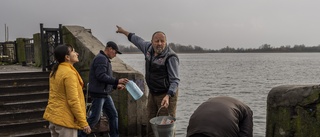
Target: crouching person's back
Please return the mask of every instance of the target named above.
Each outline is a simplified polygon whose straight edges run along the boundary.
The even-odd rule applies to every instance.
[[[187,137],[253,137],[253,124],[252,111],[247,105],[240,101],[236,99],[229,97],[215,97],[209,99],[201,104],[194,112],[191,116],[189,120],[189,124],[187,130]]]

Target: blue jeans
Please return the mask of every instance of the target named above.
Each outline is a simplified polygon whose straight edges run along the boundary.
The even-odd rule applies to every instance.
[[[110,130],[109,135],[110,133],[110,137],[119,137],[118,124],[118,114],[112,99],[110,95],[107,96],[109,97],[103,98],[92,98],[92,103],[90,115],[88,119],[87,120],[91,128],[93,128],[98,122],[100,118],[101,114],[101,112],[105,113],[108,117]],[[79,136],[81,137],[85,137],[85,133],[83,132],[81,132]]]

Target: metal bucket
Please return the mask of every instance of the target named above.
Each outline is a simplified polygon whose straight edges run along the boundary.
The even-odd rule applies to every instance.
[[[175,128],[175,123],[176,119],[170,115],[168,111],[168,116],[158,116],[160,109],[164,107],[160,107],[157,113],[157,116],[151,119],[150,120],[151,125],[153,132],[155,136],[156,137],[173,137],[175,133],[174,134]]]

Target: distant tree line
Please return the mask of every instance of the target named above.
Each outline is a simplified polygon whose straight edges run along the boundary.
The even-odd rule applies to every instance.
[[[203,48],[199,46],[194,46],[190,45],[186,46],[181,44],[169,43],[168,46],[178,53],[252,53],[257,53],[286,52],[320,52],[320,45],[308,47],[303,44],[301,45],[297,45],[291,46],[289,45],[277,47],[273,47],[269,44],[265,44],[261,45],[258,49],[252,48],[246,48],[248,49],[242,48],[234,48],[227,46],[218,50],[206,49]],[[134,46],[130,45],[129,47],[121,45],[119,45],[120,51],[127,53],[137,53],[141,52],[139,49]]]
[[[257,48],[258,49],[250,48],[246,49],[242,48],[237,48],[237,49],[229,47],[228,46],[219,50],[218,51],[218,52],[225,53],[238,53],[255,52],[264,52],[266,53],[271,52],[275,53],[273,52],[320,52],[320,45],[316,46],[314,46],[308,47],[303,44],[301,45],[294,45],[293,47],[289,45],[277,47],[271,47],[271,45],[269,44],[264,44]]]

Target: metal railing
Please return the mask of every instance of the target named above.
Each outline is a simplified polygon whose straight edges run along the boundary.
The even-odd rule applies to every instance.
[[[0,62],[12,63],[16,63],[17,61],[17,53],[16,42],[14,41],[8,41],[6,42],[0,42]]]

